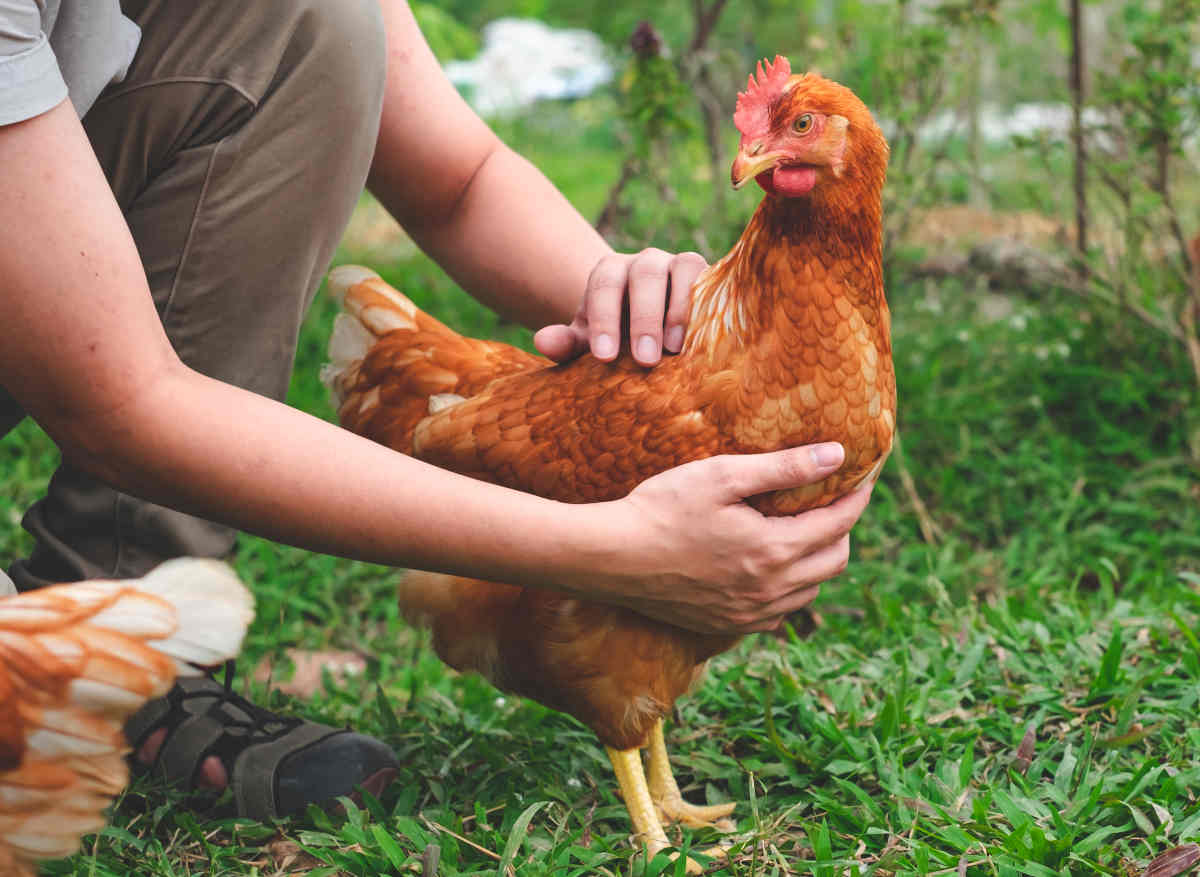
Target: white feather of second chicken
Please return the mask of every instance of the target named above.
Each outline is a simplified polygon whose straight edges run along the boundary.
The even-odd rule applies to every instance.
[[[103,827],[103,809],[126,782],[124,720],[149,697],[164,693],[178,673],[191,675],[236,656],[253,615],[253,598],[231,569],[219,561],[185,558],[164,563],[140,580],[93,581],[47,588],[33,593],[0,598],[0,674],[8,674],[23,730],[24,755],[16,769],[0,774],[0,863],[15,861],[20,873],[33,873],[28,864],[39,858],[64,856],[76,849],[80,835]],[[147,647],[169,659],[148,660]]]

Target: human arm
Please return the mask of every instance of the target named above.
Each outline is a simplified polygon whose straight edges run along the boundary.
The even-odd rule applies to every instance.
[[[545,355],[560,360],[582,353],[589,341],[596,357],[609,361],[616,356],[625,296],[628,291],[634,356],[647,366],[659,361],[664,341],[671,352],[679,352],[688,312],[688,290],[705,263],[697,253],[670,254],[651,249],[638,254],[617,254],[536,167],[507,147],[469,107],[446,78],[420,32],[406,2],[383,2],[388,44],[388,76],[378,144],[368,186],[419,245],[476,298],[532,327],[543,327],[534,342]]]
[[[0,129],[0,322],[7,334],[0,348],[0,382],[43,427],[72,463],[123,490],[287,543],[361,559],[564,589],[607,602],[623,603],[697,629],[761,629],[814,597],[809,587],[837,572],[845,561],[845,534],[866,500],[848,502],[836,513],[766,521],[736,499],[775,487],[794,486],[824,475],[806,450],[703,462],[650,479],[623,501],[569,506],[475,481],[425,465],[286,406],[200,375],[181,364],[163,333],[129,232],[69,102],[46,113]]]

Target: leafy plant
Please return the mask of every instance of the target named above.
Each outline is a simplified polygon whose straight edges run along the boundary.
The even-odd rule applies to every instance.
[[[1200,61],[1194,53],[1200,7],[1192,0],[1164,0],[1156,4],[1126,3],[1112,20],[1113,40],[1124,47],[1112,66],[1099,72],[1093,102],[1105,120],[1096,127],[1091,165],[1111,197],[1107,204],[1120,231],[1112,250],[1091,262],[1098,275],[1096,280],[1128,309],[1149,316],[1168,336],[1182,344],[1191,356],[1198,394],[1200,390],[1200,335],[1196,334],[1200,311],[1200,275],[1187,236],[1200,232],[1200,214],[1194,209],[1184,216],[1176,194],[1182,179],[1194,179],[1199,169],[1187,156],[1183,145],[1200,130]]]
[[[479,40],[474,31],[464,26],[439,6],[426,2],[413,2],[412,11],[430,47],[438,59],[442,62],[473,57],[478,52],[480,45]]]

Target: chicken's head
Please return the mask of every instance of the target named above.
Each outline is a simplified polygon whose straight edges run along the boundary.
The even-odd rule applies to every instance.
[[[882,187],[889,149],[877,124],[862,101],[846,87],[812,73],[793,76],[788,59],[777,55],[773,63],[759,62],[756,75],[750,76],[746,91],[739,94],[733,121],[741,134],[738,154],[730,170],[734,188],[739,188],[753,177],[768,194],[784,197],[818,197],[832,187],[843,197],[852,189],[856,195],[876,194]]]

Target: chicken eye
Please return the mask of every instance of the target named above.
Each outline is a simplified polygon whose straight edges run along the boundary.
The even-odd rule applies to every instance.
[[[806,113],[799,116],[793,123],[793,130],[798,134],[804,134],[811,130],[813,123],[813,119],[812,114]]]

